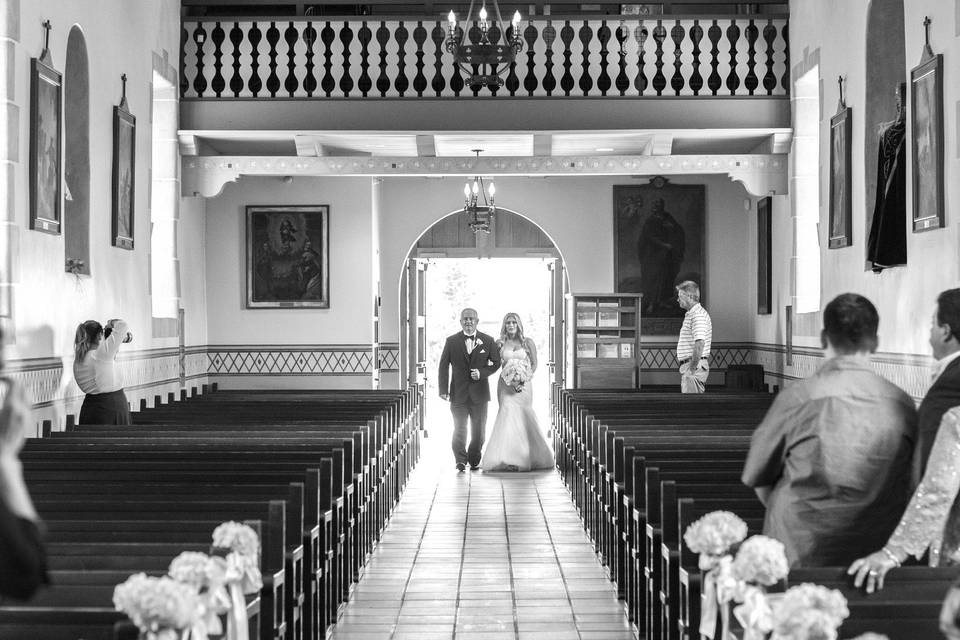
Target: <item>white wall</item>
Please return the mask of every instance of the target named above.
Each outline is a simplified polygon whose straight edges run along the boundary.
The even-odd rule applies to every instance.
[[[122,0],[99,0],[95,2],[74,2],[63,0],[40,3],[20,2],[21,42],[16,66],[15,91],[21,108],[18,135],[20,161],[15,178],[18,185],[14,218],[19,237],[17,256],[20,279],[15,291],[15,327],[17,338],[9,357],[37,358],[71,353],[75,325],[88,318],[124,317],[131,322],[139,348],[150,348],[149,258],[150,236],[150,122],[152,55],[166,50],[175,67],[179,43],[179,3],[173,0],[133,4]],[[41,55],[44,33],[41,23],[48,18],[53,24],[49,42],[55,68],[64,70],[67,38],[71,27],[79,24],[85,36],[90,68],[90,228],[92,277],[78,279],[64,272],[64,237],[29,230],[28,201],[30,58]],[[128,75],[127,96],[130,109],[137,118],[135,213],[135,250],[131,252],[110,246],[112,108],[120,101],[122,73]]]
[[[954,81],[960,48],[954,4],[935,0],[909,0],[905,5],[906,52],[907,68],[902,71],[906,82],[911,68],[919,64],[923,42],[923,16],[931,16],[930,40],[933,51],[944,55],[944,113],[946,228],[917,234],[908,231],[908,265],[875,274],[864,268],[867,236],[864,161],[862,150],[867,139],[877,139],[877,123],[864,123],[866,21],[868,4],[866,0],[838,3],[831,0],[795,0],[790,3],[791,65],[796,65],[803,55],[815,55],[818,49],[822,84],[822,112],[820,132],[821,182],[820,236],[822,273],[822,305],[844,291],[858,292],[872,300],[880,312],[880,351],[910,354],[929,354],[927,340],[930,315],[938,292],[958,285],[959,268],[957,211],[960,204],[960,183],[953,178],[960,170],[957,118],[960,84]],[[839,95],[836,78],[844,75],[846,104],[853,109],[853,190],[853,247],[826,250],[828,224],[829,118],[835,113]],[[775,206],[774,291],[775,318],[760,318],[756,323],[756,341],[782,343],[783,307],[789,303],[789,248],[782,240],[790,236],[788,200]],[[907,149],[908,219],[912,205],[911,159]],[[908,116],[907,142],[911,135]]]
[[[566,264],[572,292],[607,292],[613,290],[613,185],[638,183],[626,177],[596,177],[565,176],[550,178],[497,178],[497,204],[527,217],[539,225],[554,240]],[[744,189],[724,176],[673,176],[672,181],[679,184],[702,183],[706,185],[707,204],[706,221],[706,286],[709,309],[713,317],[715,339],[725,341],[742,341],[750,337],[755,307],[755,285],[752,299],[743,280],[756,271],[743,257],[749,243],[746,238],[749,218],[756,215],[751,199],[750,211],[745,210],[744,202],[748,197]],[[381,229],[384,340],[399,340],[399,283],[406,256],[421,234],[439,219],[458,209],[462,200],[462,180],[458,178],[437,179],[391,178],[383,182],[383,217]]]
[[[365,178],[295,178],[289,185],[274,177],[256,177],[229,184],[220,195],[206,202],[206,230],[207,236],[206,267],[209,344],[214,345],[286,345],[299,344],[326,345],[371,343],[372,337],[371,307],[372,293],[372,228],[370,180]],[[245,309],[245,206],[250,205],[283,205],[329,204],[330,309]]]

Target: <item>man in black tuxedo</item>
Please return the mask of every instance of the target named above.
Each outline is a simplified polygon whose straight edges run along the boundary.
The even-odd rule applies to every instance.
[[[468,462],[473,470],[479,467],[485,435],[485,425],[490,392],[487,378],[501,366],[500,351],[492,337],[477,331],[478,314],[474,309],[464,308],[461,314],[460,321],[463,331],[447,337],[440,361],[438,380],[441,399],[450,401],[454,424],[452,446],[458,471],[464,471]],[[468,417],[470,422],[470,443],[467,449],[467,425]],[[452,366],[452,379],[449,373]]]
[[[960,288],[943,291],[938,297],[936,309],[932,317],[929,341],[936,361],[932,384],[918,408],[918,449],[919,474],[923,473],[943,414],[950,408],[960,405]]]

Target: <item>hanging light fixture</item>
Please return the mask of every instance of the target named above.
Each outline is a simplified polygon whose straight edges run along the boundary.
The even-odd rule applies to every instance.
[[[495,213],[495,185],[492,179],[485,186],[483,177],[478,175],[471,180],[468,178],[464,186],[464,211],[469,217],[469,226],[474,233],[482,232],[489,233],[491,222]],[[478,159],[481,149],[473,149]]]
[[[493,89],[503,86],[503,81],[500,77],[509,67],[523,47],[523,43],[519,28],[521,17],[519,11],[515,12],[511,22],[511,29],[509,33],[502,27],[503,23],[497,0],[493,0],[496,22],[492,25],[488,20],[488,14],[483,1],[475,23],[472,27],[474,0],[471,1],[463,28],[458,25],[456,14],[451,10],[448,15],[448,33],[445,45],[447,51],[453,55],[457,64],[468,77],[466,81],[467,85],[474,89],[486,86]]]

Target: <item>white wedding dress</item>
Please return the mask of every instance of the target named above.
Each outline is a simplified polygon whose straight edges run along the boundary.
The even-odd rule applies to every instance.
[[[481,460],[483,471],[528,471],[534,469],[545,469],[554,467],[554,458],[532,406],[532,391],[530,381],[526,382],[521,391],[517,392],[514,387],[505,383],[502,377],[498,377],[497,393],[499,410]],[[530,361],[527,352],[521,347],[506,344],[501,353],[503,369],[507,370],[511,360],[523,360],[529,369]]]

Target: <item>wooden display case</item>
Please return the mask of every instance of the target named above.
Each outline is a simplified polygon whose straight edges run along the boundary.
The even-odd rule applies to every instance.
[[[572,294],[567,296],[567,311],[568,343],[571,353],[568,363],[570,370],[566,379],[576,388],[639,388],[640,302],[641,295],[632,293],[608,293],[604,294]]]

